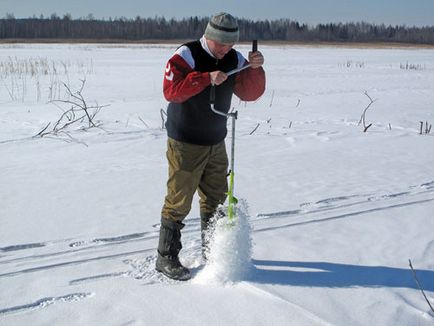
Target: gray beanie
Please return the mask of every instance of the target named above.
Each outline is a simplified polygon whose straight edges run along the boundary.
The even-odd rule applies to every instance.
[[[213,40],[222,43],[226,43],[228,44],[237,42],[239,39],[239,30],[237,20],[231,15],[227,13],[220,13],[213,16],[208,23],[204,34],[207,39]]]

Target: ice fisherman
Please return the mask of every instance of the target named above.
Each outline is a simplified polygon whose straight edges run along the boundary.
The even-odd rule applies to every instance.
[[[230,110],[232,93],[244,101],[255,101],[265,92],[265,73],[263,68],[264,58],[260,51],[249,52],[247,61],[233,46],[239,39],[239,29],[237,20],[229,13],[220,13],[211,17],[201,39],[181,45],[167,63],[164,74],[163,92],[168,104],[166,125],[168,137],[167,146],[167,157],[169,168],[167,192],[162,210],[156,270],[173,279],[187,281],[190,277],[190,271],[180,263],[178,255],[182,247],[181,240],[181,231],[184,226],[183,221],[190,212],[193,196],[197,190],[199,194],[202,246],[206,245],[204,235],[210,220],[219,205],[224,203],[228,189],[227,175],[228,171],[228,158],[225,145],[225,138],[227,134],[227,119],[212,112],[210,108],[210,93],[211,85],[215,85],[215,108],[226,113]],[[225,72],[241,67],[249,63],[250,67],[229,77]]]

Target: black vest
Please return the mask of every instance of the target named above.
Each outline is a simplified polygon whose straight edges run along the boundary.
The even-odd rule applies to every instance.
[[[219,115],[211,111],[209,102],[210,96],[210,85],[206,89],[182,103],[169,103],[167,113],[167,119],[166,126],[169,137],[179,141],[185,142],[198,145],[214,145],[224,140],[227,133],[227,118]],[[195,71],[204,72],[210,72],[218,70],[226,72],[236,68],[238,64],[238,59],[236,51],[232,49],[227,53],[223,59],[219,60],[209,55],[202,47],[200,41],[196,41],[185,44],[190,50],[195,63]],[[235,74],[227,78],[227,80],[216,88],[215,109],[226,113],[229,111],[235,82]]]

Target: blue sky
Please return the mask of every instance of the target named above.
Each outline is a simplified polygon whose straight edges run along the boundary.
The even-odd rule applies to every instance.
[[[179,18],[193,16],[209,16],[216,12],[227,11],[238,17],[254,19],[265,19],[288,18],[304,23],[312,24],[332,22],[366,21],[366,22],[415,26],[434,25],[434,0],[315,0],[238,0],[216,0],[212,1],[202,0],[181,0],[175,1],[139,0],[0,0],[0,17],[4,17],[8,13],[14,14],[16,18],[26,18],[34,15],[38,16],[42,14],[48,16],[55,12],[59,17],[69,12],[73,18],[84,17],[91,13],[97,18],[124,17],[132,18],[138,15],[145,17],[164,16],[168,18]]]

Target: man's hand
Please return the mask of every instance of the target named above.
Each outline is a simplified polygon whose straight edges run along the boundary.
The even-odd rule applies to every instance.
[[[219,85],[223,83],[228,77],[227,74],[221,71],[214,71],[209,73],[210,75],[211,84],[215,85]]]
[[[251,67],[251,68],[255,69],[258,68],[262,66],[264,62],[264,58],[261,52],[259,51],[255,51],[257,52],[249,52],[248,56],[248,60]]]

